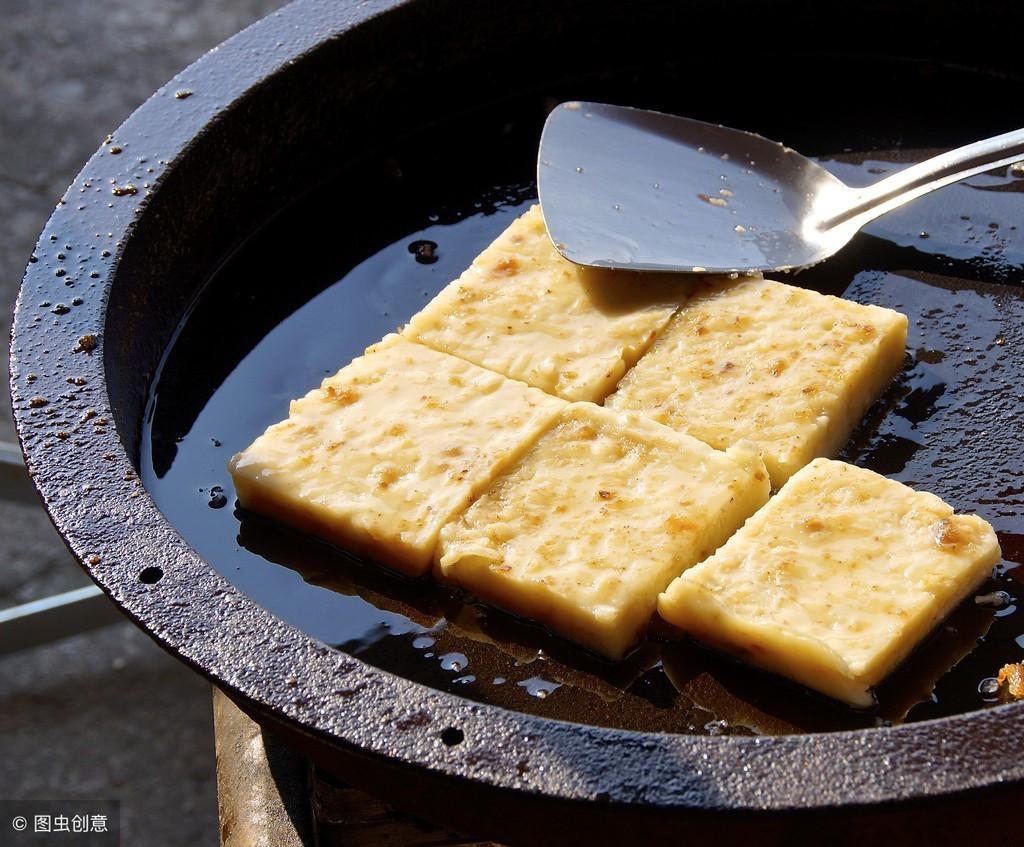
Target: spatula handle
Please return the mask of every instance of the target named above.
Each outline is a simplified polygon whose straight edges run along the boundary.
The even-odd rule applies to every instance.
[[[949,184],[997,167],[1011,164],[1024,158],[1024,128],[962,146],[908,167],[871,185],[845,195],[843,208],[827,210],[822,216],[818,228],[824,230],[840,225],[852,223],[858,228],[869,221],[922,195]]]

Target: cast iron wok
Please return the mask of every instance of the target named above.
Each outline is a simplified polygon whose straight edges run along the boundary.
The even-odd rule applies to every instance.
[[[659,839],[851,844],[869,834],[926,833],[936,843],[954,843],[1021,801],[1024,707],[1010,706],[892,728],[787,737],[715,738],[627,731],[547,720],[470,701],[398,678],[320,643],[265,611],[202,560],[155,506],[137,476],[143,417],[154,374],[178,325],[215,269],[268,219],[351,161],[413,128],[466,114],[470,134],[474,104],[530,95],[612,97],[657,109],[684,85],[728,100],[721,121],[739,112],[769,136],[786,137],[810,116],[793,114],[776,98],[796,81],[818,102],[838,104],[864,120],[900,117],[910,95],[857,84],[880,56],[899,56],[923,70],[914,102],[943,103],[930,82],[948,66],[982,68],[993,79],[1018,73],[1014,37],[1024,18],[1018,4],[976,4],[966,13],[922,3],[849,7],[839,4],[583,3],[373,2],[349,5],[300,0],[225,43],[163,87],[113,134],[119,154],[104,145],[86,165],[45,227],[24,281],[13,325],[11,384],[17,426],[30,470],[53,521],[92,578],[157,642],[215,682],[249,711],[338,775],[421,815],[489,837],[520,843],[563,843],[567,837],[610,843]],[[977,89],[968,137],[987,133],[999,107]],[[915,146],[952,146],[962,110],[940,131],[931,126]],[[979,39],[965,38],[966,15],[1000,23]],[[82,299],[60,315],[38,304]],[[828,30],[829,53],[816,45]],[[340,190],[337,203],[359,202]]]

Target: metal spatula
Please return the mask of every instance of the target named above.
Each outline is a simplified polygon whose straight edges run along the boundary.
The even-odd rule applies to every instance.
[[[1024,157],[1024,128],[971,144],[904,169],[866,188],[853,188],[788,147],[755,134],[662,113],[596,103],[568,102],[556,107],[548,117],[541,140],[538,167],[539,195],[549,235],[562,256],[579,264],[635,270],[698,272],[786,271],[816,264],[838,251],[867,222],[934,189]]]

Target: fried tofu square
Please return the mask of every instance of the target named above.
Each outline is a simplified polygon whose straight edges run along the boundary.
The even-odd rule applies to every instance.
[[[439,529],[464,508],[551,423],[565,404],[544,392],[392,334],[302,398],[291,402],[288,419],[272,426],[229,463],[241,506],[297,527],[350,550],[370,556],[403,573],[414,576],[429,572]]]
[[[542,623],[555,632],[609,658],[619,658],[640,638],[654,611],[658,594],[678,575],[713,552],[766,501],[770,490],[767,473],[754,445],[739,445],[726,453],[636,415],[615,412],[587,403],[568,405],[554,425],[467,510],[442,529],[436,555],[439,578],[462,587],[490,604]]]
[[[539,206],[534,206],[510,225],[461,276],[439,293],[402,331],[406,337],[529,384],[567,400],[600,402],[648,348],[693,286],[679,275],[629,272],[582,267],[564,259],[550,242]]]
[[[658,600],[660,616],[698,639],[858,708],[873,705],[872,690],[968,595],[987,578],[1001,554],[993,527],[976,515],[958,515],[938,497],[843,462],[818,458],[800,471],[715,554],[674,581]]]
[[[605,404],[614,409],[637,411],[722,450],[744,438],[758,443],[776,489],[815,457],[831,457],[842,447],[861,418],[903,367],[908,318],[893,310],[851,302],[767,279],[706,284],[677,314],[652,347],[628,373]]]

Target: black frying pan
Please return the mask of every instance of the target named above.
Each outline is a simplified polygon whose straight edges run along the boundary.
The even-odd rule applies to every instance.
[[[29,467],[57,526],[95,580],[149,633],[334,772],[421,814],[505,841],[556,842],[583,836],[601,843],[646,837],[845,842],[903,828],[949,843],[1020,798],[1023,712],[1016,706],[984,708],[967,683],[1015,654],[1012,618],[965,607],[905,670],[885,712],[857,716],[685,645],[649,646],[621,667],[604,666],[541,633],[422,586],[411,585],[232,509],[224,467],[230,452],[283,413],[279,398],[297,395],[408,315],[473,256],[529,196],[535,135],[551,102],[571,97],[627,102],[754,129],[813,155],[847,154],[845,167],[878,168],[908,149],[945,147],[1016,125],[1017,53],[1013,40],[1024,12],[1011,4],[971,8],[992,25],[982,38],[967,38],[965,13],[916,3],[887,6],[666,4],[413,2],[346,7],[303,0],[260,23],[182,73],[134,114],[78,176],[42,235],[19,298],[12,347],[12,396]],[[1006,388],[1023,376],[1014,346],[1021,309],[1013,179],[962,189],[956,200],[979,219],[951,226],[943,203],[920,212],[928,239],[892,220],[801,283],[948,319],[920,332],[943,347],[915,349],[907,370],[851,442],[846,457],[925,487],[996,520],[1008,563],[1022,560],[1020,503],[1011,480],[1020,473],[1019,400]],[[985,375],[970,416],[943,422],[943,388],[979,363]],[[935,703],[917,696],[985,631],[984,645],[940,680]],[[439,242],[437,263],[420,265],[408,245],[428,237]],[[434,638],[449,664],[423,660],[416,638]],[[528,673],[534,686],[493,686],[495,676]],[[250,354],[273,329],[280,339],[264,359]],[[983,350],[969,339],[996,331],[1005,343]],[[377,613],[391,632],[368,636]],[[793,112],[792,90],[815,112]],[[551,658],[521,666],[540,647]],[[336,316],[324,334],[316,313]],[[1013,589],[1012,573],[989,586]]]

